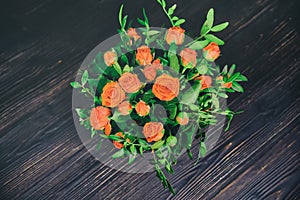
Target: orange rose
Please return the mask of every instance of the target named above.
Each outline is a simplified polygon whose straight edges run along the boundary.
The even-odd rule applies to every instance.
[[[159,122],[149,122],[145,124],[143,128],[143,133],[148,143],[149,142],[158,141],[162,139],[164,135],[164,131],[163,124]]]
[[[124,146],[121,142],[113,141],[114,146],[118,149],[122,149]],[[119,132],[114,135],[121,137],[122,138],[124,138],[124,136],[122,132]]]
[[[223,82],[222,85],[222,87],[230,89],[232,86],[232,82],[228,82],[228,83]],[[223,81],[223,76],[219,76],[218,78],[217,76],[217,80],[219,80]]]
[[[101,106],[97,106],[91,110],[90,117],[90,123],[92,127],[96,130],[103,130],[104,128],[109,122],[108,115],[109,117],[111,113],[109,108],[106,108]]]
[[[185,31],[185,30],[180,27],[173,27],[169,28],[166,34],[166,41],[169,45],[173,42],[177,45],[181,45],[184,41],[185,33],[184,35]]]
[[[127,72],[123,74],[122,74],[118,81],[120,85],[123,89],[125,92],[130,93],[134,93],[138,91],[141,87],[142,85],[136,74],[132,74],[132,73]]]
[[[213,42],[211,43],[203,49],[203,56],[204,56],[206,60],[211,61],[211,62],[217,59],[220,55],[220,49],[218,45],[215,43]]]
[[[182,50],[180,54],[181,58],[182,64],[184,67],[192,68],[196,66],[197,62],[197,52],[194,50],[187,48],[186,48]]]
[[[104,55],[104,61],[107,66],[112,66],[113,64],[117,62],[118,58],[117,59],[117,54],[115,52],[111,51],[107,51]]]
[[[194,79],[197,80],[201,80],[201,86],[202,84],[201,90],[203,90],[207,88],[211,87],[212,83],[212,78],[209,76],[204,75],[200,76]]]
[[[150,106],[145,103],[144,101],[140,100],[136,105],[135,107],[137,114],[141,116],[145,116],[149,114],[150,110]]]
[[[134,41],[136,41],[142,37],[137,33],[135,28],[129,28],[127,32],[127,34],[129,37],[134,39]]]
[[[137,49],[136,59],[139,63],[141,65],[147,65],[151,64],[152,60],[153,60],[153,56],[152,56],[150,48],[146,46],[142,46]]]
[[[159,99],[163,101],[170,101],[179,95],[179,85],[180,87],[179,79],[166,74],[163,74],[157,78],[153,86],[152,90],[154,95]]]
[[[117,82],[112,82],[108,83],[104,86],[103,91],[101,95],[102,99],[102,105],[109,107],[115,107],[125,99],[125,93]]]
[[[177,115],[176,120],[178,123],[178,124],[183,125],[183,126],[188,124],[189,120],[188,115],[187,117],[187,113],[183,112],[181,112]]]
[[[143,72],[145,76],[148,81],[153,81],[155,79],[157,72],[158,69],[162,70],[163,68],[161,64],[159,59],[156,59],[151,65],[147,65],[144,69]]]
[[[130,101],[126,101],[122,102],[122,103],[118,105],[118,110],[121,114],[122,115],[129,115],[132,110],[132,105],[128,102]]]
[[[105,131],[105,135],[109,136],[111,132],[112,128],[110,122],[109,122],[105,125],[104,129],[105,129],[104,133]]]

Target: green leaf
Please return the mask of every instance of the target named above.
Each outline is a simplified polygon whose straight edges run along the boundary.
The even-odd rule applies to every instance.
[[[122,4],[119,11],[119,21],[121,28],[122,26],[122,14],[124,5]]]
[[[219,96],[223,98],[228,98],[228,95],[224,93],[218,93],[218,97]]]
[[[139,18],[137,18],[137,20],[141,25],[145,26],[146,23],[141,19]]]
[[[218,44],[219,45],[224,45],[224,41],[217,37],[211,34],[208,34],[204,36],[206,39],[212,42],[214,42]]]
[[[227,74],[228,72],[228,65],[225,65],[222,71],[222,73]]]
[[[207,19],[206,23],[208,28],[211,29],[213,25],[214,19],[214,9],[212,8],[208,11],[207,15]]]
[[[226,29],[226,26],[227,28],[229,24],[230,23],[226,22],[215,26],[210,30],[214,32],[219,32],[225,29]]]
[[[91,131],[91,138],[93,138],[97,133],[97,131],[96,130],[92,128]]]
[[[129,156],[128,165],[132,164],[136,157],[136,155],[134,155],[130,154]]]
[[[197,50],[203,49],[205,47],[209,44],[209,41],[208,40],[205,40],[201,41],[197,41],[193,43],[193,44],[189,46],[190,49]]]
[[[238,83],[234,81],[233,83],[232,81],[232,87],[235,91],[243,93],[244,91],[243,87]]]
[[[208,67],[207,66],[202,64],[203,65],[197,65],[196,68],[199,74],[206,74],[208,70]]]
[[[153,30],[149,30],[151,31],[148,31],[148,35],[151,36],[155,35],[160,34],[160,31]]]
[[[166,3],[165,0],[161,0],[161,4],[164,9],[166,7]]]
[[[204,142],[200,142],[200,153],[201,157],[204,157],[206,155],[207,151],[206,144]]]
[[[124,149],[122,149],[116,152],[116,153],[112,155],[112,158],[115,158],[113,159],[123,157],[125,153]]]
[[[177,112],[177,106],[173,104],[173,105],[168,107],[167,109],[170,113],[169,114],[169,118],[173,120],[174,119],[175,119]]]
[[[166,144],[172,147],[174,147],[177,143],[177,138],[174,136],[169,136],[166,141]]]
[[[181,103],[188,105],[195,103],[199,95],[201,88],[201,84],[198,82],[197,82],[183,94],[180,102]]]
[[[163,140],[162,140],[155,142],[151,147],[154,151],[154,149],[158,149],[163,146],[163,145],[165,141]]]
[[[134,155],[136,155],[137,151],[134,145],[131,145],[130,148],[131,153]]]
[[[240,76],[240,72],[236,73],[229,78],[226,82],[230,82],[234,81]]]
[[[174,12],[177,6],[175,3],[173,6],[168,9],[168,15],[171,16]]]
[[[82,86],[84,86],[87,82],[89,75],[88,76],[88,72],[89,71],[85,70],[82,76],[81,81]]]
[[[84,110],[77,108],[75,110],[80,118],[84,119],[88,117],[87,114],[85,114]]]
[[[172,19],[172,21],[176,21],[180,19],[176,16],[173,16]]]
[[[241,75],[239,77],[234,80],[236,81],[248,81],[247,77],[243,75],[239,74]]]
[[[184,23],[185,23],[185,19],[180,19],[177,21],[176,22],[174,25],[175,26],[179,26]]]
[[[237,65],[233,64],[230,69],[228,73],[229,76],[232,76],[236,68],[236,66]]]
[[[71,82],[70,85],[74,88],[81,88],[82,87],[80,83],[78,82]]]

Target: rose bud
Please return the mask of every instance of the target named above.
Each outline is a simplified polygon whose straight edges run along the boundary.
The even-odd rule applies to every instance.
[[[131,74],[133,73],[125,72],[127,73],[122,74],[118,81],[123,90],[128,93],[134,93],[138,91],[142,86],[142,85],[136,74]]]
[[[149,81],[153,81],[155,78],[157,74],[157,70],[159,69],[162,70],[163,68],[161,64],[159,59],[156,59],[151,65],[147,65],[144,69],[143,72],[148,82]]]
[[[121,142],[113,141],[114,146],[118,149],[122,149],[124,146]],[[119,132],[114,135],[121,137],[122,138],[124,138],[124,136],[122,132]]]
[[[109,122],[105,125],[104,129],[105,129],[104,133],[105,131],[105,135],[109,136],[111,132],[112,128],[110,122]]]
[[[217,80],[219,80],[223,81],[222,83],[222,87],[230,89],[232,86],[232,82],[225,83],[224,81],[223,80],[223,76],[219,76],[218,78],[217,76]]]
[[[185,48],[185,49],[181,51],[180,55],[181,57],[182,65],[187,68],[194,68],[196,66],[197,62],[197,52],[194,50],[187,48]]]
[[[106,108],[101,106],[97,106],[91,110],[90,117],[90,123],[93,128],[93,129],[98,130],[103,130],[105,126],[109,123],[109,119],[108,117],[110,116],[111,112],[109,108]]]
[[[135,42],[142,37],[137,33],[135,28],[130,28],[127,30],[127,34],[130,38],[134,39]]]
[[[101,95],[102,99],[102,105],[109,107],[115,107],[123,101],[126,97],[125,98],[125,93],[117,82],[112,82],[108,83],[104,86],[103,91]]]
[[[129,115],[132,110],[132,105],[128,102],[130,101],[126,101],[122,102],[122,103],[118,105],[118,110],[121,114],[122,115]]]
[[[135,109],[136,111],[139,116],[145,116],[149,114],[150,110],[150,106],[145,103],[145,102],[141,100],[136,104]]]
[[[189,120],[188,116],[186,112],[181,112],[177,115],[176,119],[177,123],[181,125],[183,125],[183,126],[188,124]]]
[[[184,35],[185,31],[185,30],[180,27],[173,27],[169,28],[166,34],[166,41],[169,45],[174,42],[177,45],[181,45],[184,41],[185,33]]]
[[[211,87],[212,83],[212,78],[210,76],[206,75],[201,75],[203,76],[196,77],[195,80],[200,80],[201,86],[202,84],[201,90],[203,90],[207,88]]]
[[[170,101],[177,97],[179,93],[179,85],[180,87],[179,79],[166,74],[163,74],[157,78],[152,88],[152,91],[155,96],[162,101]]]
[[[143,133],[148,143],[149,142],[153,142],[161,140],[163,138],[165,130],[164,131],[163,124],[159,122],[149,122],[145,124],[143,128]]]
[[[203,55],[205,59],[212,62],[216,60],[220,55],[220,49],[218,45],[215,43],[213,42],[211,43],[203,49]]]
[[[147,46],[142,46],[137,49],[136,58],[137,62],[138,61],[140,65],[147,65],[151,64],[152,60],[153,60],[153,56],[152,56],[150,48]]]
[[[104,61],[107,66],[111,66],[117,62],[118,58],[117,59],[117,54],[115,52],[111,51],[107,51],[104,55]]]

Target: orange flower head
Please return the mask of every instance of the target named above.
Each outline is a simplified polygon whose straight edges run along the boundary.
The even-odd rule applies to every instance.
[[[223,82],[222,85],[222,87],[230,89],[232,86],[232,82],[228,82],[228,83]],[[218,76],[216,80],[219,80],[223,81],[223,76]]]
[[[177,123],[181,125],[183,125],[183,126],[188,124],[189,120],[188,116],[186,112],[181,112],[177,115],[176,119]]]
[[[152,56],[150,48],[147,46],[142,46],[137,49],[136,58],[137,62],[138,61],[140,65],[147,65],[151,64],[152,60],[153,60],[153,56]]]
[[[202,85],[201,90],[203,90],[207,88],[211,87],[212,83],[212,78],[210,76],[206,75],[201,75],[203,76],[200,76],[194,79],[196,80],[200,80],[201,84]]]
[[[107,66],[111,66],[117,62],[118,58],[117,59],[117,54],[115,52],[111,51],[106,51],[108,52],[104,53],[104,61]]]
[[[136,74],[128,73],[130,72],[124,72],[126,73],[122,74],[118,81],[120,85],[123,89],[125,92],[130,93],[134,93],[138,91],[142,86],[142,85]]]
[[[130,101],[126,101],[122,102],[122,103],[118,105],[118,110],[121,114],[122,115],[129,115],[132,110],[132,105],[128,102]]]
[[[179,79],[166,74],[163,74],[157,78],[152,88],[152,91],[155,96],[162,101],[170,101],[177,97],[179,93],[179,88],[180,86]]]
[[[103,130],[105,126],[109,123],[109,119],[108,117],[110,116],[111,112],[109,108],[106,108],[101,106],[97,106],[91,110],[90,117],[90,123],[92,127],[96,130]]]
[[[216,60],[220,55],[220,49],[218,45],[215,43],[213,42],[211,43],[203,49],[203,55],[205,59],[212,62]]]
[[[104,86],[103,91],[101,95],[102,99],[102,105],[106,106],[107,107],[115,107],[122,102],[125,98],[125,93],[117,82],[109,82]]]
[[[182,50],[180,54],[182,63],[183,66],[189,68],[194,68],[196,66],[197,62],[197,52],[194,50],[187,48],[186,48]]]
[[[157,70],[159,69],[161,70],[163,69],[162,64],[161,64],[159,59],[155,59],[151,65],[148,65],[144,68],[143,72],[145,76],[148,81],[153,81],[155,78],[157,74]]]
[[[124,146],[121,142],[113,141],[114,146],[118,149],[122,149]],[[124,138],[124,136],[122,132],[119,132],[114,135],[121,137],[122,138]]]
[[[149,114],[150,110],[150,106],[145,103],[144,101],[140,100],[136,105],[135,107],[136,111],[139,116],[145,116]]]
[[[131,38],[135,40],[133,41],[136,41],[142,37],[137,33],[135,28],[130,28],[127,30],[127,35]]]
[[[180,45],[184,42],[185,34],[184,35],[185,31],[185,30],[180,27],[176,26],[178,27],[173,27],[169,28],[166,34],[166,41],[169,45],[174,42],[176,45]]]
[[[106,130],[104,131],[105,135],[109,136],[111,132],[112,128],[110,122],[109,122],[105,125],[104,129]]]
[[[163,124],[159,122],[149,122],[145,124],[143,128],[143,133],[148,143],[149,142],[153,142],[158,141],[162,139],[164,135],[164,131]]]

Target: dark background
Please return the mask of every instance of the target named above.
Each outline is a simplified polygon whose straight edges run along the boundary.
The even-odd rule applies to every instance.
[[[163,188],[154,173],[138,174],[129,174],[113,170],[96,161],[83,146],[74,127],[71,106],[72,89],[68,84],[75,79],[76,73],[86,55],[98,44],[115,33],[118,27],[117,14],[122,1],[125,5],[124,11],[131,19],[142,16],[142,8],[146,7],[152,26],[168,25],[167,18],[154,0],[78,0],[15,0],[5,1],[1,0],[0,21],[1,25],[0,38],[0,111],[1,116],[0,137],[0,199],[161,199],[172,198],[171,194]],[[222,49],[222,56],[218,61],[219,65],[236,63],[239,70],[250,79],[244,86],[246,90],[245,94],[231,95],[228,104],[234,110],[245,110],[245,112],[234,119],[230,131],[222,134],[219,142],[215,149],[196,166],[185,155],[180,158],[174,174],[170,179],[177,193],[175,199],[300,199],[300,183],[299,92],[299,20],[297,0],[230,0],[222,1],[200,0],[177,1],[178,7],[177,14],[187,20],[183,27],[196,36],[203,22],[208,9],[214,6],[216,14],[216,24],[227,20],[231,24],[229,28],[218,35],[226,40],[226,44]]]

